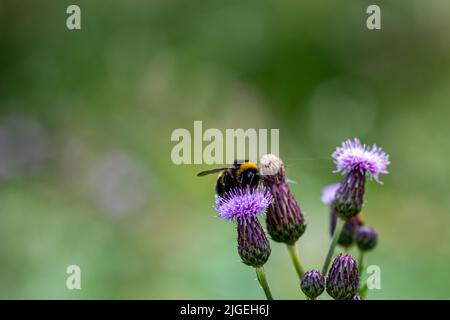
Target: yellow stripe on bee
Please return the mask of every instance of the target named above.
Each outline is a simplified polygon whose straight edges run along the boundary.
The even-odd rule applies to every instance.
[[[245,171],[249,169],[257,169],[257,165],[255,163],[251,162],[245,162],[240,165],[238,170],[236,172],[237,177]]]

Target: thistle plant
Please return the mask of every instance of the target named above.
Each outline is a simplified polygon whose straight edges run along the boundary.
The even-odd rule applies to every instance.
[[[270,154],[262,156],[257,171],[254,164],[252,174],[257,176],[256,184],[244,185],[244,171],[231,167],[218,170],[227,170],[228,178],[217,182],[224,184],[229,182],[228,191],[217,196],[214,208],[218,212],[217,216],[235,223],[237,230],[237,245],[238,253],[243,263],[254,268],[259,282],[267,299],[273,299],[263,267],[268,262],[271,252],[270,242],[258,218],[266,212],[265,220],[268,234],[273,241],[286,244],[292,261],[300,281],[300,289],[309,300],[316,300],[326,291],[333,299],[344,300],[362,300],[367,292],[367,286],[360,286],[365,254],[376,247],[379,235],[375,229],[365,226],[361,212],[364,202],[366,180],[374,180],[380,184],[379,175],[388,173],[389,157],[383,150],[375,145],[371,147],[361,144],[357,138],[353,140],[347,140],[331,155],[337,167],[335,171],[344,175],[342,182],[324,187],[321,201],[329,207],[329,232],[331,236],[330,245],[321,271],[315,270],[304,272],[295,245],[306,231],[306,222],[299,205],[289,187],[286,177],[286,169],[282,160],[277,156]],[[340,254],[333,260],[335,248],[339,244],[348,252],[355,243],[359,254],[359,260],[348,254]]]
[[[236,222],[237,230],[238,253],[243,263],[256,269],[257,278],[261,285],[266,295],[267,299],[273,299],[264,271],[263,266],[267,261],[271,252],[270,244],[261,225],[256,216],[263,213],[272,201],[272,196],[266,188],[254,188],[248,187],[246,188],[236,188],[227,193],[222,197],[217,197],[215,208],[219,217]]]
[[[346,220],[337,241],[337,244],[342,246],[347,251],[355,242],[359,252],[358,266],[359,266],[360,281],[361,280],[363,271],[365,254],[366,252],[371,250],[376,246],[378,239],[378,233],[372,228],[364,226],[364,223],[362,213],[358,213],[357,215]],[[325,187],[322,192],[322,202],[330,206],[330,233],[332,237],[336,226],[338,218],[335,212],[335,209],[333,203],[336,192],[339,188],[340,184],[332,184]],[[363,295],[365,295],[367,288],[365,285],[360,289],[361,294],[356,295],[359,301]]]
[[[267,210],[266,221],[267,230],[272,239],[277,242],[286,244],[288,250],[292,261],[299,278],[301,279],[304,273],[295,244],[305,231],[306,227],[306,223],[300,207],[292,194],[286,181],[285,170],[284,164],[280,158],[272,154],[268,154],[261,157],[260,164],[260,170],[264,184],[270,191],[274,199]]]
[[[340,183],[333,200],[332,206],[338,218],[337,225],[334,231],[328,252],[321,273],[326,274],[333,255],[336,244],[342,229],[345,223],[345,221],[356,216],[361,212],[364,198],[366,177],[374,180],[381,184],[379,179],[379,175],[388,173],[386,167],[390,164],[388,155],[380,148],[375,145],[369,147],[360,143],[359,139],[355,138],[354,140],[348,140],[342,143],[341,147],[338,147],[332,155],[337,168],[335,171],[346,175]]]

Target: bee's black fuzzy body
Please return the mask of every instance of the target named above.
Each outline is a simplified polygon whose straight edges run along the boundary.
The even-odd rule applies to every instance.
[[[233,189],[239,187],[244,187],[248,186],[253,187],[257,187],[259,183],[260,179],[258,169],[256,164],[247,160],[242,161],[236,160],[231,166],[223,168],[219,168],[201,172],[197,176],[202,176],[216,172],[220,172],[217,178],[216,186],[215,191],[218,196],[224,196],[228,192]]]

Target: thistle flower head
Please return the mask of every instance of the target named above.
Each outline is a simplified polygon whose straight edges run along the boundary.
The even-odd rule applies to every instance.
[[[261,175],[264,176],[276,175],[280,175],[284,176],[285,172],[285,167],[283,161],[278,157],[272,154],[266,154],[261,157],[259,165],[259,170]]]
[[[301,288],[304,293],[308,298],[313,299],[314,299],[321,295],[325,288],[325,280],[323,276],[320,272],[316,270],[314,270],[306,272],[301,280]]]
[[[375,248],[378,242],[378,234],[375,229],[374,229],[370,227],[360,227],[356,233],[355,239],[357,245],[359,249],[363,251],[367,251],[372,249]]]
[[[340,172],[344,174],[354,171],[359,171],[370,178],[372,178],[381,183],[378,179],[379,174],[388,174],[387,167],[390,164],[388,155],[380,148],[375,145],[371,147],[361,143],[356,137],[354,140],[348,140],[342,143],[341,147],[338,147],[332,155],[335,161],[337,168],[335,172]]]
[[[273,201],[270,205],[267,211],[266,220],[267,230],[269,234],[274,241],[289,244],[294,244],[303,234],[306,228],[306,222],[299,205],[290,190],[285,178],[285,168],[281,159],[274,155],[270,154],[261,157],[260,164],[260,170],[262,173],[262,179],[264,186],[268,188],[273,197]]]
[[[263,213],[272,202],[273,198],[268,189],[264,187],[252,188],[249,186],[245,188],[237,188],[233,189],[216,199],[215,209],[218,213],[218,217],[237,222],[238,241],[238,252],[243,262],[248,265],[255,267],[263,266],[270,256],[271,251],[269,242],[257,218],[257,215]]]
[[[339,188],[340,184],[338,183],[334,184],[332,184],[328,185],[322,189],[322,196],[321,201],[325,204],[327,205],[331,205],[334,200],[336,193],[336,192]]]
[[[337,257],[336,257],[331,266],[326,280],[326,290],[328,294],[332,297],[337,300],[350,300],[354,297],[357,292],[359,284],[359,276],[357,263],[353,257],[349,255],[343,255],[341,254]]]
[[[262,187],[254,188],[248,187],[246,188],[236,188],[226,193],[222,197],[218,197],[214,208],[218,212],[217,216],[229,220],[236,220],[255,217],[259,214],[263,213],[271,203],[274,200],[268,188]]]

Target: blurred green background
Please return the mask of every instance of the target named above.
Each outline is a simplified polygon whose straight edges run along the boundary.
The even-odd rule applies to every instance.
[[[368,182],[364,212],[366,223],[380,231],[380,246],[368,256],[368,263],[380,265],[382,289],[369,292],[370,299],[450,299],[450,165],[450,104],[450,2],[443,0],[353,1],[155,1],[0,1],[0,298],[199,299],[263,299],[253,269],[243,265],[237,256],[235,226],[215,218],[212,210],[214,177],[198,179],[195,174],[209,166],[172,164],[170,135],[176,127],[192,130],[193,120],[202,120],[204,128],[280,128],[280,155],[287,165],[289,178],[298,182],[291,187],[308,220],[308,227],[298,246],[305,269],[320,268],[328,246],[328,209],[320,201],[322,186],[339,181],[330,155],[341,141],[358,136],[364,143],[380,145],[391,157],[390,174],[381,178],[385,185]],[[265,268],[275,298],[303,298],[285,247],[274,242],[272,256]],[[371,31],[366,28],[366,7],[378,3],[382,12],[382,30]],[[66,290],[66,268],[73,263],[81,267],[82,290]],[[81,8],[81,31],[66,30],[67,5],[77,3]]]

